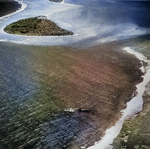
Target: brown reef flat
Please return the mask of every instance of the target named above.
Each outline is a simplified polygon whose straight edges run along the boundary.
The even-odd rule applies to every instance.
[[[139,60],[135,56],[122,51],[121,50],[122,46],[118,46],[115,42],[109,44],[93,47],[88,49],[80,50],[70,50],[66,48],[59,47],[55,47],[55,50],[43,51],[43,53],[38,60],[39,64],[44,63],[44,67],[40,66],[40,72],[42,72],[48,76],[47,80],[53,84],[57,85],[56,89],[58,97],[64,102],[67,108],[86,109],[90,111],[89,114],[91,118],[95,121],[99,129],[95,131],[97,136],[92,138],[88,143],[88,145],[94,144],[95,139],[100,140],[100,137],[102,137],[106,129],[115,124],[116,120],[118,120],[121,115],[120,111],[126,107],[126,102],[130,100],[133,93],[135,89],[135,85],[139,82],[142,72],[139,70],[140,64]],[[37,62],[37,68],[39,68]],[[43,62],[43,57],[45,58]],[[33,52],[37,54],[37,52]]]

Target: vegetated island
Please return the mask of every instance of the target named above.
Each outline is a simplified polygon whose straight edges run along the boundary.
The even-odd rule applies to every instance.
[[[52,21],[47,19],[47,17],[43,16],[40,16],[31,18],[23,19],[22,19],[13,23],[12,23],[4,28],[4,31],[11,34],[25,35],[32,36],[58,36],[73,35],[73,32],[60,28],[57,24]]]

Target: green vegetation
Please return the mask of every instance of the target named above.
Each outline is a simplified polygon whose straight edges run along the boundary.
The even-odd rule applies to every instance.
[[[73,35],[73,32],[60,28],[57,24],[47,19],[47,18],[43,16],[38,16],[40,17],[29,18],[20,20],[16,22],[12,23],[6,27],[4,29],[5,32],[12,34],[26,35],[33,36],[60,36],[69,35]]]
[[[149,126],[150,120],[150,111],[145,115],[138,115],[136,118],[128,120],[124,122],[123,127],[119,135],[114,139],[113,143],[114,149],[145,149],[149,149],[150,141],[150,130]]]
[[[128,146],[129,149],[132,149],[130,148],[129,147],[129,146],[133,145],[132,146],[133,149],[136,141],[137,141],[138,135],[138,129],[141,124],[142,120],[142,118],[140,115],[135,118],[137,119],[130,119],[125,121],[123,125],[122,129],[120,133],[117,137],[117,138],[114,139],[113,143],[114,149],[126,149],[127,147]],[[132,137],[135,136],[134,140],[133,137],[131,140],[131,136]],[[130,142],[129,140],[130,138]],[[132,139],[132,143],[131,141]]]

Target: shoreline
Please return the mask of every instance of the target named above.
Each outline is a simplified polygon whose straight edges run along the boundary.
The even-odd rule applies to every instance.
[[[138,113],[142,111],[143,101],[142,96],[144,92],[145,88],[143,90],[143,86],[145,86],[149,81],[148,77],[150,76],[150,71],[148,75],[144,74],[143,77],[144,81],[136,85],[136,92],[139,93],[128,102],[127,103],[127,107],[123,110],[121,110],[122,115],[120,119],[117,121],[115,125],[105,131],[105,134],[100,141],[95,143],[95,145],[88,148],[89,149],[111,149],[113,148],[112,144],[114,140],[120,133],[121,130],[124,122],[132,117],[135,117],[137,114]],[[128,47],[125,47],[123,50],[127,51],[128,53],[133,54],[142,62],[142,61],[149,62],[144,60],[147,58],[140,53],[134,51]],[[143,65],[140,69],[143,71]],[[147,78],[146,80],[144,79]],[[144,71],[143,73],[145,73]],[[138,99],[138,103],[137,101]],[[119,149],[118,147],[117,149]]]
[[[131,149],[135,147],[138,149],[139,149],[142,147],[144,149],[149,149],[149,146],[150,140],[147,139],[147,134],[148,136],[150,131],[148,127],[149,123],[149,121],[150,111],[149,113],[150,107],[150,103],[149,105],[150,99],[149,93],[150,87],[150,60],[149,60],[142,54],[141,54],[142,52],[138,54],[138,52],[134,52],[133,50],[127,49],[129,53],[137,53],[139,58],[142,61],[146,64],[145,68],[144,77],[143,81],[141,85],[141,89],[139,89],[141,96],[140,95],[142,105],[140,106],[141,110],[136,112],[134,118],[133,116],[129,117],[126,119],[125,120],[118,136],[114,139],[113,144],[114,149],[121,149],[119,148],[126,149]]]

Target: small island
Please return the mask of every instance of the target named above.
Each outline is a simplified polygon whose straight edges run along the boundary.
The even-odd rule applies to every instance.
[[[31,36],[58,36],[73,35],[73,32],[60,28],[57,24],[52,21],[48,20],[47,17],[43,16],[39,16],[37,17],[29,18],[20,20],[16,22],[12,23],[6,27],[5,26],[4,31],[10,34],[26,35]]]
[[[55,2],[59,2],[59,3],[63,1],[64,0],[50,0],[48,1]]]

